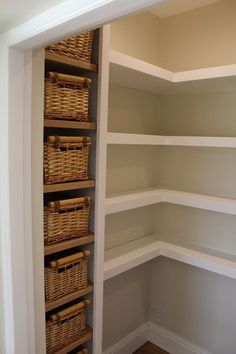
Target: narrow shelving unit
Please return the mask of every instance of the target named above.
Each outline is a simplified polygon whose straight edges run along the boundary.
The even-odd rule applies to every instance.
[[[91,59],[92,63],[70,58],[65,55],[57,54],[50,52],[46,48],[44,57],[45,63],[45,71],[59,73],[62,77],[67,75],[74,76],[85,77],[91,85],[89,88],[89,94],[83,98],[88,106],[88,113],[87,121],[80,121],[73,119],[73,114],[70,119],[62,119],[58,115],[53,118],[48,118],[45,111],[45,116],[43,120],[44,134],[44,141],[49,136],[64,136],[73,138],[79,136],[87,136],[91,144],[86,156],[81,157],[81,165],[85,157],[88,179],[81,179],[56,183],[45,183],[43,187],[44,199],[44,206],[49,205],[52,201],[59,205],[61,200],[66,200],[85,196],[89,206],[85,203],[82,208],[72,210],[71,214],[76,210],[78,219],[78,210],[82,215],[82,219],[77,220],[77,224],[84,222],[87,228],[86,216],[88,220],[88,233],[83,233],[84,236],[71,238],[58,242],[45,240],[44,251],[44,267],[49,270],[51,262],[63,259],[72,262],[74,257],[79,254],[83,255],[84,263],[79,267],[78,258],[76,263],[69,263],[68,269],[63,267],[63,277],[72,276],[65,272],[73,265],[77,265],[74,272],[83,272],[83,274],[75,275],[79,282],[83,280],[84,284],[80,285],[82,289],[73,292],[61,291],[63,295],[59,298],[55,296],[56,300],[49,301],[45,300],[45,317],[46,321],[51,321],[51,315],[63,311],[71,311],[74,305],[80,305],[80,301],[89,300],[86,304],[82,304],[84,309],[88,304],[93,303],[95,297],[94,293],[97,286],[95,283],[96,263],[93,256],[97,247],[95,234],[97,225],[95,218],[96,212],[96,197],[97,193],[95,189],[97,175],[96,170],[97,146],[96,142],[97,128],[98,110],[100,106],[98,102],[99,88],[98,58],[100,54],[100,41],[101,35],[99,30],[94,30]],[[93,330],[95,319],[93,312],[93,307],[92,305],[87,308],[87,313],[85,317],[86,328],[75,337],[73,341],[66,340],[63,347],[54,344],[53,348],[42,348],[47,352],[51,350],[56,353],[65,354],[75,349],[79,350],[81,345],[87,348],[91,353],[93,350],[93,345],[91,340],[96,341],[93,337]],[[72,216],[68,215],[70,219],[62,219],[67,223],[72,220]],[[54,212],[60,214],[61,208]],[[84,324],[78,319],[79,326]],[[81,101],[83,92],[81,91],[80,96]],[[64,317],[69,318],[69,312]],[[61,152],[65,151],[62,147]],[[44,228],[46,223],[44,219]],[[66,115],[69,117],[67,110]]]

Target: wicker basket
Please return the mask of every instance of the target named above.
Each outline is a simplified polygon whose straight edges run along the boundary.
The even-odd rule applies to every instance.
[[[46,301],[50,302],[62,297],[73,292],[86,288],[88,284],[88,258],[91,253],[88,249],[85,251],[81,252],[62,258],[51,261],[45,269],[45,291]]]
[[[49,319],[46,324],[46,335],[47,353],[53,353],[58,350],[77,340],[78,340],[86,334],[86,308],[91,302],[90,300],[86,300],[76,304],[66,309],[51,315]]]
[[[72,58],[81,60],[87,62],[91,62],[92,43],[93,41],[94,31],[89,31],[84,33],[83,33],[58,42],[47,47],[46,50],[53,53]]]
[[[89,99],[89,95],[91,83],[91,79],[84,77],[75,76],[62,74],[53,72],[48,72],[45,81],[45,104],[44,102],[45,111],[44,115],[46,119],[66,119],[82,121],[88,121]]]
[[[76,137],[54,136],[48,136],[46,141],[44,145],[44,178],[45,184],[49,184],[56,183],[79,180],[84,180],[88,179],[88,167],[89,145],[91,145],[91,138],[87,137]]]
[[[45,207],[44,212],[44,241],[46,245],[52,244],[58,242],[76,237],[88,236],[88,230],[89,212],[91,200],[90,197],[81,197],[77,198],[63,200],[59,201],[49,202],[47,207]]]

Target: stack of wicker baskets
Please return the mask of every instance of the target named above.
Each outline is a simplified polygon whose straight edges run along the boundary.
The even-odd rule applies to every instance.
[[[91,199],[87,196],[73,198],[60,200],[61,198],[48,202],[44,209],[44,244],[49,247],[56,244],[62,245],[59,253],[52,255],[45,260],[45,295],[46,303],[57,309],[50,312],[46,322],[46,334],[47,354],[55,353],[86,336],[88,332],[86,324],[86,310],[91,301],[87,299],[82,301],[75,300],[78,294],[88,287],[88,261],[91,254],[90,250],[72,250],[63,251],[64,243],[74,238],[88,236],[89,214]],[[88,179],[89,148],[91,144],[91,138],[86,136],[70,136],[48,135],[44,144],[44,184],[51,184],[84,180]],[[49,71],[45,80],[45,119],[76,120],[80,122],[88,122],[89,115],[90,90],[92,81],[89,77],[75,76]],[[92,45],[94,30],[78,35],[49,46],[46,50],[52,53],[79,61],[91,62]],[[79,354],[88,354],[88,349],[80,349]],[[74,299],[74,302],[67,303]],[[58,310],[59,303],[61,307]]]

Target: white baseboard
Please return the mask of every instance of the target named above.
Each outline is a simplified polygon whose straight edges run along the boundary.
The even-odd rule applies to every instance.
[[[148,326],[148,340],[154,344],[173,354],[213,354],[208,351],[183,338],[149,321]]]
[[[132,353],[148,341],[149,341],[156,345],[173,354],[213,354],[208,351],[181,337],[151,322],[148,322],[138,328],[116,343],[111,347],[104,351],[103,354],[130,354]]]
[[[105,351],[104,350],[103,354],[130,354],[135,351],[147,342],[147,338],[148,328],[147,324],[144,324],[132,332],[130,333]]]

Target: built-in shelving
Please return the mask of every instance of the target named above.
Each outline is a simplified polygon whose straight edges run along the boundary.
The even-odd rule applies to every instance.
[[[44,127],[47,128],[59,128],[72,129],[91,130],[96,130],[96,123],[94,122],[80,122],[67,120],[55,119],[44,119]]]
[[[73,248],[84,245],[90,243],[94,242],[94,235],[90,234],[90,235],[82,237],[71,239],[66,241],[62,241],[62,242],[44,246],[44,252],[45,256],[48,255],[65,250]]]
[[[121,53],[110,49],[110,81],[115,84],[140,90],[156,94],[159,93],[173,93],[183,91],[199,90],[200,89],[213,90],[229,88],[235,87],[236,81],[236,66],[235,64],[180,72],[173,72]]]
[[[78,189],[82,189],[91,188],[95,187],[95,180],[85,180],[87,181],[82,181],[70,182],[47,185],[44,185],[44,193],[49,193],[61,191],[65,191]]]
[[[89,294],[92,293],[93,289],[93,284],[91,283],[89,283],[87,287],[83,289],[67,295],[57,300],[50,302],[46,302],[45,307],[46,312],[50,311],[59,307],[65,304],[77,299],[81,297]]]
[[[148,188],[150,189],[145,189],[136,191],[132,191],[129,193],[123,193],[117,194],[110,196],[106,199],[106,213],[107,215],[132,209],[159,203],[163,202],[202,209],[234,215],[236,215],[236,200],[234,199],[212,196],[173,190],[153,188]]]
[[[139,134],[117,133],[107,133],[107,144],[112,145],[141,145],[164,146],[188,146],[199,147],[232,148],[236,148],[236,137],[224,137],[190,136],[169,136],[151,135]]]
[[[51,52],[45,51],[45,60],[48,61],[61,64],[65,66],[70,66],[86,70],[96,72],[97,70],[97,66],[96,64],[88,63],[84,61],[77,59],[70,58],[66,56],[64,56],[57,54]]]
[[[159,256],[163,256],[213,272],[236,279],[236,256],[231,255],[202,247],[181,245],[164,242],[159,240],[157,234],[153,234],[122,245],[106,250],[105,254],[104,275],[104,281],[153,259],[157,258]]]

